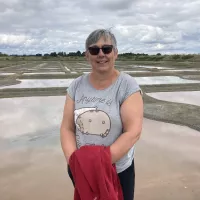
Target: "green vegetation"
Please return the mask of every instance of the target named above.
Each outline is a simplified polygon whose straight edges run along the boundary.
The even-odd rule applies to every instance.
[[[138,54],[130,53],[122,53],[124,54],[119,54],[119,60],[125,60],[142,61],[180,61],[200,61],[200,54],[183,54],[163,55],[160,53],[155,54],[157,55],[152,55],[141,53],[143,54],[136,53]]]
[[[123,54],[119,54],[116,63],[119,64],[122,62],[126,65],[130,64],[141,65],[167,66],[177,67],[192,68],[190,67],[200,68],[200,54],[177,54],[169,55],[158,53],[154,55],[152,55],[141,53],[121,53]],[[76,52],[71,52],[67,54],[66,52],[57,52],[46,53],[44,54],[38,53],[34,55],[8,55],[0,52],[0,68],[25,64],[32,63],[52,61],[58,61],[62,63],[71,63],[69,64],[76,62],[84,62],[86,61],[85,56],[85,52],[82,52],[78,51]]]
[[[195,62],[200,61],[200,54],[177,54],[169,55],[158,53],[154,55],[145,54],[143,53],[133,53],[129,52],[131,53],[125,53],[119,54],[118,59],[119,60],[144,61],[179,61],[177,62],[186,61],[191,61]],[[16,60],[40,60],[44,59],[45,60],[49,59],[50,60],[76,60],[82,60],[86,58],[84,58],[85,52],[82,52],[82,53],[79,51],[75,52],[69,52],[68,54],[65,52],[56,52],[46,53],[44,54],[38,53],[34,55],[8,55],[0,52],[0,59],[9,60],[15,59]]]

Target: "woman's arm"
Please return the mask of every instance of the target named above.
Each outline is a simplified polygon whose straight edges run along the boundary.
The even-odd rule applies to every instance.
[[[63,115],[63,117],[60,129],[60,136],[61,146],[65,157],[67,161],[67,163],[69,162],[69,158],[73,152],[77,149],[76,142],[75,134],[74,115],[74,102],[67,94],[66,98]]]
[[[142,129],[143,117],[143,100],[141,95],[140,92],[136,92],[127,98],[123,103],[120,110],[124,133],[110,146],[110,148],[112,159],[112,163],[114,163],[124,156],[130,150],[140,137]]]

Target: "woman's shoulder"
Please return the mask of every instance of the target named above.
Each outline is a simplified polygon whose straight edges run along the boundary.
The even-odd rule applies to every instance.
[[[71,82],[69,86],[66,90],[69,95],[73,100],[75,99],[75,95],[77,91],[78,88],[82,85],[83,85],[83,84],[86,79],[86,74],[84,74],[76,78]]]
[[[120,84],[119,95],[120,93],[120,101],[121,103],[129,96],[138,91],[140,91],[141,94],[143,94],[142,90],[140,86],[137,82],[135,78],[132,76],[126,73],[122,72],[121,73],[121,80],[122,80]]]
[[[135,78],[129,74],[128,74],[124,72],[120,72],[121,74],[121,81],[122,79],[121,84],[122,85],[126,86],[124,85],[130,85],[135,84],[133,85],[138,85],[138,84]]]
[[[80,75],[80,76],[75,78],[71,83],[69,87],[72,87],[77,86],[82,83],[85,79],[87,75],[88,74],[82,74],[84,75]]]

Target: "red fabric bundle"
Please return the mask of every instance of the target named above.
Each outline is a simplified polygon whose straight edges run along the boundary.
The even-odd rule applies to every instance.
[[[69,164],[75,183],[74,200],[123,200],[123,195],[118,175],[116,171],[116,166],[111,163],[111,156],[109,147],[97,146],[83,146],[72,154],[69,160]]]

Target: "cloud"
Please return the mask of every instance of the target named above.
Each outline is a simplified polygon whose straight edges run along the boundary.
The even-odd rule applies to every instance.
[[[110,1],[104,0],[100,1],[96,0],[97,4],[97,6],[101,7],[105,9],[113,11],[113,10],[117,11],[115,10],[126,10],[130,8],[132,6],[133,2],[132,0],[108,0]]]
[[[22,45],[27,46],[32,45],[34,43],[34,39],[27,35],[23,34],[0,34],[0,45],[9,45],[10,47],[13,46],[13,47],[20,46],[24,46]]]
[[[74,51],[84,51],[84,46],[85,40],[91,31],[97,28],[108,28],[112,27],[112,30],[116,36],[118,43],[119,52],[135,52],[154,53],[158,51],[167,52],[193,52],[199,53],[200,49],[198,44],[200,40],[200,2],[197,0],[176,0],[176,2],[169,0],[157,1],[159,0],[134,0],[112,0],[108,1],[88,0],[87,2],[79,0],[70,1],[66,0],[55,1],[51,0],[37,0],[33,1],[19,0],[0,0],[0,52],[4,52],[10,54],[16,53],[20,54],[29,53],[48,53],[52,51],[63,51],[67,52]]]

